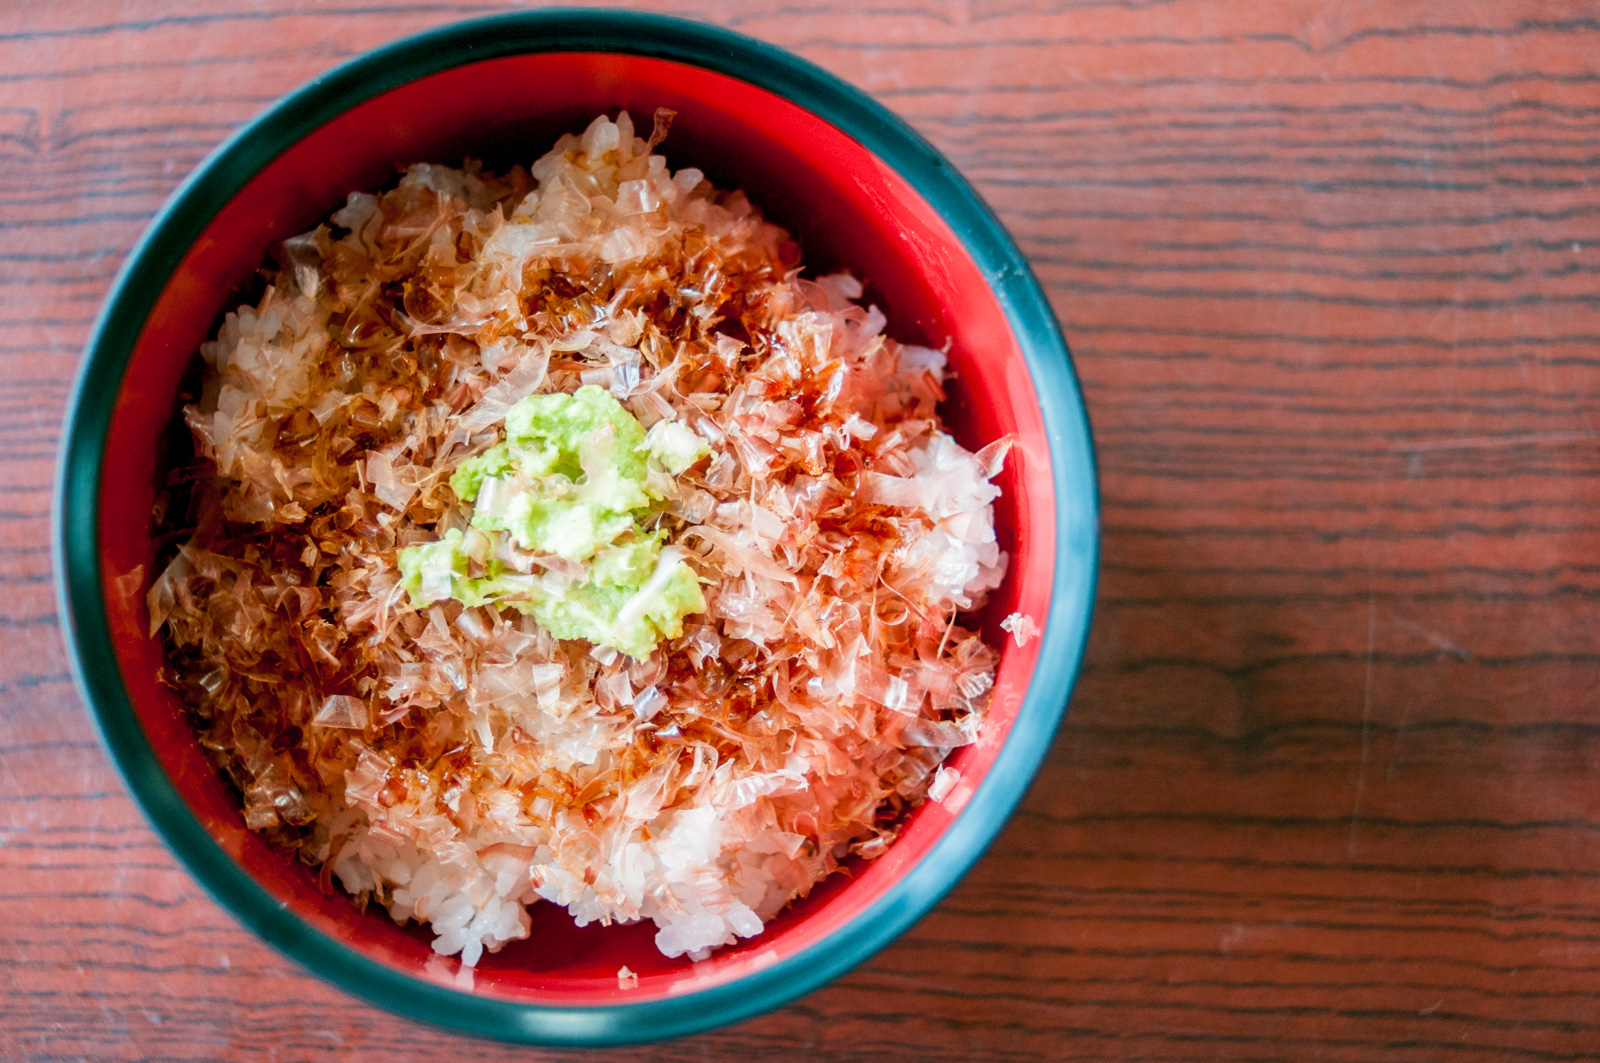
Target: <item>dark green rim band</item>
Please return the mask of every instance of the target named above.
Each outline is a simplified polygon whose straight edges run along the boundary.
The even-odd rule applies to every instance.
[[[789,52],[725,30],[662,16],[604,11],[546,10],[465,21],[400,40],[338,67],[287,97],[222,144],[175,192],[127,259],[95,324],[69,406],[58,475],[53,543],[57,595],[73,670],[114,763],[162,838],[214,898],[273,946],[340,988],[408,1017],[504,1040],[551,1045],[612,1045],[677,1036],[736,1021],[779,1006],[835,978],[882,948],[931,908],[981,855],[1022,797],[1051,743],[1083,655],[1093,600],[1098,556],[1097,487],[1089,424],[1078,382],[1052,310],[1021,253],[988,207],[942,155],[896,116],[844,82]],[[1006,742],[979,788],[933,848],[880,900],[822,943],[731,983],[664,1000],[583,1008],[533,1006],[454,991],[382,966],[317,931],[281,906],[219,847],[172,786],[141,729],[119,672],[102,597],[97,510],[109,421],[134,343],[169,276],[210,220],[250,179],[287,147],[351,107],[405,83],[457,66],[516,54],[574,51],[615,52],[685,62],[741,79],[799,104],[866,146],[910,183],[944,218],[992,285],[1023,350],[1041,404],[1053,467],[1057,522],[1056,580],[1035,674]]]

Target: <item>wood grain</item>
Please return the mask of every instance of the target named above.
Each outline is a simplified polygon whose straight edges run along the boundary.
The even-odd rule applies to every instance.
[[[1556,1061],[1600,1058],[1600,429],[1593,411],[1600,386],[1600,19],[1590,3],[1398,0],[1376,5],[1250,0],[915,0],[887,5],[710,2],[666,6],[790,47],[874,94],[929,136],[977,183],[1029,254],[1058,309],[1088,391],[1104,475],[1105,562],[1095,635],[1072,713],[1025,807],[975,873],[916,929],[864,968],[780,1012],[715,1033],[595,1059]],[[63,404],[92,317],[129,245],[171,189],[224,135],[291,88],[359,50],[493,5],[367,1],[83,2],[14,4],[0,14],[0,918],[0,1056],[26,1060],[566,1058],[470,1041],[376,1012],[311,979],[252,938],[203,896],[146,827],[100,751],[68,678],[49,581],[48,496]]]

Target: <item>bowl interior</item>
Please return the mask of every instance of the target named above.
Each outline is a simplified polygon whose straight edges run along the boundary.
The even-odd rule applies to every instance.
[[[1050,457],[1033,382],[997,296],[956,235],[908,183],[864,147],[811,113],[751,84],[697,67],[654,58],[589,52],[522,55],[452,68],[371,98],[295,142],[257,174],[240,174],[241,187],[171,270],[137,341],[112,415],[99,498],[101,584],[120,671],[145,735],[194,817],[263,889],[329,938],[401,973],[499,998],[544,1005],[577,1006],[648,1000],[729,981],[813,946],[863,912],[929,851],[989,769],[1028,687],[1040,642],[1018,649],[998,628],[998,620],[1017,609],[1044,623],[1054,586],[1056,539]],[[673,169],[697,165],[722,188],[738,188],[800,239],[809,275],[846,267],[868,284],[868,296],[885,310],[895,339],[949,348],[955,379],[945,414],[953,433],[971,448],[1010,432],[1019,441],[1001,477],[996,529],[1011,557],[1011,573],[982,615],[986,634],[1004,649],[990,716],[979,741],[952,756],[964,779],[945,804],[928,804],[911,815],[900,838],[886,855],[831,878],[772,922],[764,933],[699,964],[663,958],[653,947],[654,925],[575,928],[565,912],[545,904],[535,908],[533,937],[485,957],[474,972],[432,954],[425,930],[397,927],[376,906],[362,914],[343,893],[324,894],[310,871],[246,830],[232,794],[199,748],[174,695],[156,681],[162,645],[148,636],[140,575],[154,563],[150,514],[165,459],[160,446],[173,421],[180,378],[275,242],[312,226],[355,190],[374,190],[393,180],[399,167],[417,161],[456,163],[470,155],[495,166],[534,160],[563,132],[580,131],[597,114],[627,108],[643,128],[663,105],[679,112],[662,150]],[[640,975],[637,988],[621,993],[615,973],[624,964]]]

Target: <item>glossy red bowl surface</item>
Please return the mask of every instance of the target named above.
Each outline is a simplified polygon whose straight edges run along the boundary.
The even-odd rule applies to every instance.
[[[1041,692],[1048,719],[1028,739],[1049,738],[1080,654],[1093,570],[1093,481],[1088,471],[1088,530],[1072,528],[1070,552],[1060,540],[1063,471],[1041,397],[1038,336],[1027,336],[993,271],[899,168],[803,103],[696,61],[575,47],[461,61],[358,100],[262,158],[241,157],[242,137],[230,142],[173,202],[189,214],[160,219],[112,299],[86,377],[120,370],[120,382],[99,415],[81,392],[72,428],[81,454],[63,464],[62,529],[92,519],[99,598],[117,675],[92,657],[96,621],[79,585],[65,588],[84,685],[126,775],[162,832],[214,893],[261,932],[336,982],[405,1010],[407,987],[428,985],[430,1002],[464,996],[525,1020],[502,1034],[536,1040],[638,1040],[651,1014],[666,1033],[710,1024],[695,1012],[694,996],[793,964],[797,980],[814,984],[883,944],[862,930],[886,905],[923,910],[949,886],[999,827],[1022,785],[1007,783],[1004,808],[969,826],[967,842],[941,857],[941,844],[983,791],[1033,685],[1042,649],[1070,658],[1060,690]],[[162,643],[149,635],[143,592],[155,561],[150,521],[183,374],[277,241],[316,225],[353,190],[378,190],[413,161],[531,163],[563,133],[581,131],[595,115],[627,109],[645,127],[659,106],[678,112],[662,151],[672,168],[699,166],[720,188],[738,188],[800,240],[809,276],[843,267],[863,279],[897,340],[948,347],[955,378],[945,416],[954,434],[971,448],[1010,433],[1018,442],[998,482],[997,528],[1012,568],[981,619],[992,644],[1005,645],[990,712],[979,741],[951,755],[963,779],[949,800],[919,807],[887,854],[832,877],[750,939],[699,963],[664,958],[653,946],[654,924],[577,929],[563,909],[535,906],[532,937],[484,957],[474,971],[432,953],[426,929],[397,927],[375,904],[362,914],[343,892],[324,893],[311,870],[244,828],[238,800],[201,750],[174,694],[158,682]],[[257,912],[262,898],[195,855],[195,822],[266,897],[303,925],[292,935]],[[330,102],[316,82],[257,123],[261,137],[285,136]],[[127,706],[177,801],[152,798],[136,736],[106,722]],[[1056,624],[1059,646],[1047,638],[1018,647],[997,626],[1013,610]],[[1071,573],[1077,627],[1059,624],[1063,558],[1081,567],[1084,535],[1089,535],[1088,571]],[[134,338],[107,336],[119,311],[144,315]],[[853,926],[856,955],[818,961]],[[68,582],[81,581],[87,560],[62,545]],[[625,965],[639,975],[636,989],[620,990],[616,971]],[[387,971],[365,991],[348,972]],[[773,1006],[789,994],[768,985],[759,1007]],[[1043,752],[1017,762],[1026,780]],[[923,884],[905,892],[909,873],[920,867]],[[609,1013],[608,1022],[584,1026],[587,1013]],[[553,1016],[576,1015],[568,1036]],[[360,95],[359,81],[326,90]],[[102,693],[118,680],[126,702]],[[718,1018],[756,1008],[723,1006]],[[81,482],[97,458],[95,483]],[[84,433],[91,415],[102,434]]]

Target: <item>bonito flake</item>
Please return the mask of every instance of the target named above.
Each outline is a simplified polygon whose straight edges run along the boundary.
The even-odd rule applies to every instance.
[[[190,706],[202,742],[241,791],[244,819],[355,895],[432,926],[435,950],[468,963],[531,931],[527,906],[542,899],[565,906],[578,923],[653,920],[662,953],[697,958],[749,936],[851,856],[881,855],[951,749],[979,735],[998,655],[958,615],[979,606],[1006,572],[991,512],[1005,443],[972,455],[942,430],[944,353],[888,339],[885,318],[846,273],[801,280],[796,245],[737,192],[718,192],[693,168],[672,172],[654,150],[670,114],[643,140],[625,113],[561,140],[528,171],[414,165],[384,194],[355,193],[323,226],[283,244],[264,295],[232,312],[203,351],[202,381],[184,412],[198,460],[175,474],[165,529],[181,544],[147,593],[152,625],[167,640],[166,678]],[[592,578],[586,564],[480,532],[451,475],[504,440],[506,415],[530,396],[578,391],[603,389],[669,457],[652,463],[628,533],[694,573],[704,603],[639,658],[602,643],[558,639],[529,612],[498,600],[470,606],[445,593],[482,576],[556,589]],[[452,543],[438,601],[407,593],[397,561],[403,550]],[[536,484],[542,498],[586,490],[590,470]]]

